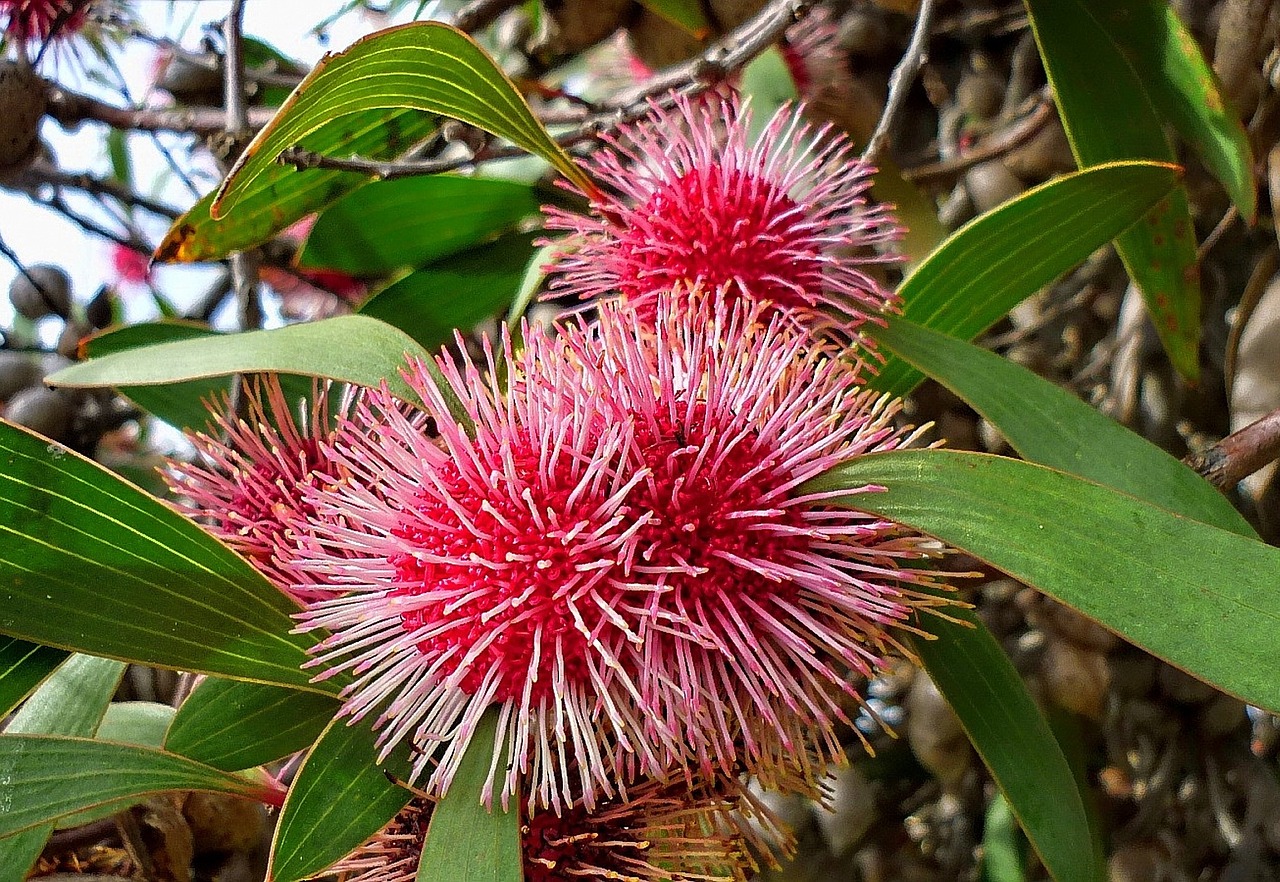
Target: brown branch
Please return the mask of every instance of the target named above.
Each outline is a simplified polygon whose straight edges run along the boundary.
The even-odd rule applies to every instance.
[[[698,94],[744,66],[779,39],[790,25],[802,19],[810,7],[812,0],[772,0],[753,18],[709,47],[702,55],[661,72],[643,85],[600,104],[601,111],[587,106],[577,106],[561,112],[540,113],[543,122],[577,124],[575,129],[554,138],[559,145],[568,146],[595,139],[602,132],[648,113],[650,103],[667,104],[673,93]],[[385,180],[450,171],[487,161],[522,156],[524,151],[510,147],[487,148],[469,157],[415,161],[396,160],[382,161],[359,157],[337,158],[294,147],[284,151],[277,160],[300,169],[321,168],[361,173]]]
[[[892,73],[885,107],[861,157],[864,162],[873,164],[887,145],[904,107],[910,87],[927,61],[929,36],[935,0],[921,0],[913,33],[906,50]]]
[[[629,110],[647,103],[648,99],[676,90],[695,93],[716,84],[743,67],[780,39],[788,28],[804,18],[813,4],[813,0],[771,0],[752,18],[711,45],[699,56],[659,72],[639,87],[622,93],[602,105],[611,110]],[[930,6],[934,0],[924,0]]]
[[[1183,460],[1219,490],[1229,491],[1242,480],[1280,457],[1280,408],[1223,439],[1202,453],[1190,455]]]
[[[107,197],[132,208],[138,208],[171,220],[176,219],[181,213],[175,209],[137,193],[119,182],[94,176],[87,173],[73,173],[42,163],[38,163],[21,173],[19,180],[20,186],[38,186],[45,185],[78,190],[99,198]]]
[[[1037,135],[1054,118],[1055,110],[1053,103],[1047,94],[1042,94],[1037,100],[1035,108],[1009,127],[983,140],[978,146],[955,158],[903,170],[902,174],[904,178],[915,183],[927,183],[940,180],[948,180],[961,174],[976,165],[1005,155],[1024,145]]]
[[[202,107],[170,108],[122,108],[111,105],[92,97],[56,86],[52,91],[48,107],[49,114],[65,128],[71,129],[87,121],[96,121],[121,130],[191,134],[203,137],[223,133],[225,129],[225,112],[222,108]],[[248,108],[246,128],[255,130],[264,126],[276,114],[273,108]]]

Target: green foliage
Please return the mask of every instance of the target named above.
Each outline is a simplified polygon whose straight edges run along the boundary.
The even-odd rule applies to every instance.
[[[1167,164],[1116,163],[1066,176],[1036,188],[963,226],[915,269],[899,288],[904,318],[963,340],[974,338],[1008,313],[1010,309],[1075,265],[1138,220],[1151,205],[1168,194],[1176,181],[1175,168]],[[900,397],[908,394],[924,377],[902,361],[889,361],[872,382],[875,387]]]
[[[417,876],[418,882],[448,879],[460,882],[521,882],[523,875],[519,806],[484,808],[481,795],[488,779],[498,733],[496,709],[492,709],[480,720],[448,794],[434,806]],[[502,775],[501,762],[497,774]]]
[[[169,728],[164,744],[167,750],[225,771],[246,769],[283,758],[314,743],[337,712],[339,705],[335,699],[324,695],[263,684],[208,678],[200,684],[184,702]]]
[[[299,882],[318,873],[353,850],[394,818],[409,802],[412,794],[391,779],[408,777],[408,751],[403,745],[392,753],[381,767],[375,763],[376,739],[368,719],[349,725],[347,720],[334,720],[320,737],[298,771],[281,812],[273,843],[269,877],[275,882]]]
[[[1185,518],[1105,486],[1035,464],[982,454],[929,450],[870,455],[847,463],[811,483],[811,490],[838,490],[875,484],[887,491],[847,498],[841,504],[882,515],[930,534],[1097,620],[1153,654],[1260,708],[1280,710],[1280,685],[1271,668],[1280,610],[1273,579],[1280,568],[1280,551],[1253,539]]]

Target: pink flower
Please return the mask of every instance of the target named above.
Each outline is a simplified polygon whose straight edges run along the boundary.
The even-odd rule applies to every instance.
[[[318,385],[301,426],[275,375],[270,375],[245,392],[245,419],[237,419],[227,398],[210,405],[212,423],[206,432],[191,433],[190,438],[203,462],[171,461],[162,475],[192,517],[199,519],[289,595],[302,602],[313,596],[300,575],[284,564],[284,550],[297,540],[298,533],[314,519],[314,508],[302,497],[304,487],[326,488],[336,479],[330,475],[321,449],[329,427],[328,396]]]
[[[863,322],[894,306],[894,296],[866,271],[867,264],[893,261],[893,256],[870,250],[893,242],[899,233],[886,207],[866,204],[872,169],[857,160],[849,140],[826,125],[815,130],[801,120],[799,107],[782,108],[753,146],[748,140],[750,113],[735,96],[708,94],[696,102],[677,96],[673,112],[654,106],[647,118],[604,137],[608,144],[588,159],[588,170],[612,192],[594,201],[590,218],[546,207],[547,228],[577,232],[577,248],[553,268],[552,287],[586,298],[621,293],[645,319],[652,320],[658,295],[681,286],[720,289],[770,306],[797,324],[848,345]]]
[[[893,425],[898,403],[859,388],[859,376],[847,364],[813,348],[780,316],[738,299],[657,297],[655,326],[613,303],[602,307],[598,324],[567,336],[567,343],[601,383],[597,394],[616,408],[615,420],[631,423],[624,473],[642,476],[627,500],[642,515],[628,576],[642,592],[638,639],[622,644],[621,672],[638,689],[651,741],[667,744],[674,728],[681,749],[662,758],[670,766],[729,777],[746,769],[771,784],[795,770],[812,779],[826,762],[843,759],[835,726],[848,722],[840,694],[859,699],[847,673],[872,674],[887,653],[903,650],[892,631],[907,628],[917,608],[942,603],[920,589],[937,587],[935,575],[912,566],[944,551],[935,541],[875,516],[828,505],[824,495],[806,492],[803,484],[847,459],[908,445],[916,435]]]
[[[326,446],[325,457],[343,481],[304,492],[315,513],[308,542],[288,563],[328,595],[299,615],[303,630],[329,631],[312,650],[323,677],[350,672],[343,713],[358,718],[376,710],[383,752],[408,739],[418,750],[413,775],[433,797],[445,792],[485,708],[501,709],[494,755],[509,747],[510,768],[494,767],[484,798],[499,784],[504,803],[523,778],[531,806],[592,808],[637,775],[760,775],[768,783],[816,777],[825,762],[842,758],[836,735],[849,670],[870,674],[918,607],[941,602],[918,590],[936,584],[930,574],[908,565],[941,552],[936,543],[879,518],[830,506],[801,485],[847,458],[903,445],[914,437],[890,424],[897,406],[858,389],[857,371],[817,350],[778,313],[762,325],[762,305],[689,295],[656,298],[654,328],[617,300],[602,304],[597,326],[580,322],[556,337],[532,327],[519,354],[502,338],[509,380],[502,380],[490,348],[483,366],[440,358],[440,388],[420,363],[407,375],[439,433],[434,437],[384,389],[369,396]]]
[[[111,258],[117,281],[121,283],[133,285],[144,285],[150,280],[151,270],[148,257],[123,244],[117,243],[111,243]]]
[[[0,0],[0,15],[4,16],[6,23],[4,29],[6,35],[21,43],[46,41],[52,37],[68,36],[80,30],[86,22],[91,0]]]
[[[589,814],[578,804],[561,815],[542,813],[529,818],[522,828],[525,882],[563,882],[567,880],[620,880],[636,882],[741,882],[752,864],[739,833],[727,814],[734,804],[724,799],[690,795],[683,789],[649,781],[632,790],[626,801],[610,800]],[[382,831],[330,870],[346,882],[414,882],[432,808],[431,803],[417,798]]]
[[[417,364],[407,375],[439,432],[433,437],[385,389],[367,396],[325,452],[344,477],[342,484],[305,497],[316,509],[315,540],[294,563],[332,593],[301,614],[302,630],[325,629],[332,633],[312,650],[326,677],[343,670],[353,673],[343,712],[357,719],[377,709],[384,751],[409,738],[418,749],[413,778],[428,774],[426,788],[433,797],[446,790],[482,713],[491,703],[501,706],[500,738],[515,759],[510,770],[496,772],[504,805],[520,777],[527,783],[530,803],[561,809],[580,797],[587,808],[616,791],[624,762],[656,769],[654,748],[636,736],[650,728],[635,691],[615,675],[613,659],[635,635],[634,600],[625,578],[645,516],[627,498],[644,476],[624,470],[629,427],[585,386],[582,369],[554,339],[531,327],[519,355],[505,335],[501,346],[512,381],[500,381],[491,348],[483,370],[469,359],[439,359],[446,393],[437,388],[425,365]],[[449,398],[456,396],[466,427],[451,412]]]

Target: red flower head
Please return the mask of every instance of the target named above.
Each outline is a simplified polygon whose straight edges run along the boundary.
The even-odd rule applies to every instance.
[[[191,434],[191,439],[203,463],[171,461],[163,475],[171,490],[184,501],[188,514],[210,525],[213,532],[253,564],[284,591],[302,602],[312,596],[299,574],[283,563],[286,550],[314,518],[314,510],[302,495],[303,487],[327,487],[336,480],[328,473],[321,448],[329,426],[328,395],[317,386],[306,418],[300,426],[276,376],[271,375],[246,392],[244,420],[236,417],[227,398],[211,406],[212,424],[207,432]]]
[[[600,393],[631,426],[625,473],[642,476],[628,500],[641,513],[629,578],[643,591],[639,640],[624,644],[620,669],[639,690],[653,738],[676,729],[683,753],[667,755],[666,762],[705,774],[736,775],[745,768],[771,785],[791,771],[816,776],[826,762],[843,759],[835,731],[837,721],[847,722],[840,693],[858,698],[846,675],[873,673],[886,653],[901,649],[891,631],[906,626],[916,608],[941,602],[919,589],[936,586],[934,575],[910,565],[944,551],[935,541],[875,516],[828,505],[825,496],[805,491],[803,484],[849,458],[905,446],[916,436],[892,425],[898,404],[859,387],[859,377],[847,364],[815,349],[778,314],[763,320],[761,307],[738,299],[659,296],[654,327],[615,302],[602,307],[599,322],[567,337],[567,343],[584,363],[592,365]]]
[[[4,34],[21,43],[43,42],[53,37],[69,36],[79,31],[86,22],[91,0],[0,0],[0,15],[5,18]]]
[[[753,146],[749,141],[750,113],[735,96],[708,94],[696,101],[677,96],[672,112],[655,105],[646,119],[604,137],[608,144],[589,159],[588,168],[611,194],[592,202],[593,216],[586,217],[547,207],[547,228],[576,232],[578,249],[555,266],[552,286],[585,298],[619,292],[646,320],[653,321],[658,295],[678,287],[716,288],[771,306],[795,323],[845,344],[857,338],[860,325],[894,305],[893,295],[864,270],[867,264],[897,259],[870,249],[894,241],[899,233],[886,207],[866,205],[871,169],[856,159],[851,142],[827,125],[815,130],[801,120],[799,107],[781,108]]]
[[[560,815],[544,813],[533,816],[521,828],[526,882],[567,882],[601,880],[628,882],[742,882],[751,863],[728,812],[733,804],[727,800],[688,796],[684,789],[649,781],[633,789],[626,800],[609,800],[589,814],[578,804]],[[330,870],[344,882],[414,882],[432,808],[431,803],[417,798],[382,831]]]
[[[622,755],[648,769],[656,768],[654,749],[636,735],[650,729],[636,692],[613,672],[622,643],[636,639],[633,591],[625,580],[646,515],[627,499],[644,476],[624,469],[630,429],[586,384],[581,368],[556,340],[532,327],[519,354],[502,338],[511,381],[501,381],[488,346],[485,374],[470,360],[439,359],[445,393],[420,363],[407,376],[439,430],[432,438],[385,389],[367,396],[327,450],[346,480],[341,485],[307,497],[317,508],[315,540],[296,565],[332,591],[300,616],[304,630],[325,628],[332,633],[312,650],[325,676],[348,669],[354,676],[343,712],[358,718],[377,708],[384,751],[409,738],[420,749],[412,777],[430,773],[425,788],[435,797],[446,790],[484,709],[500,705],[500,741],[509,746],[514,766],[500,783],[504,804],[520,776],[528,783],[530,803],[560,809],[580,798],[587,809],[617,789]],[[467,426],[460,425],[450,406],[459,407]]]

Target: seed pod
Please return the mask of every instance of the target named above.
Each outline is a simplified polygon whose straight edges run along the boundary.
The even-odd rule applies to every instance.
[[[52,439],[57,440],[65,436],[70,427],[73,414],[71,400],[62,393],[43,387],[29,387],[14,395],[4,413],[6,419]]]
[[[87,323],[76,319],[67,321],[59,338],[57,349],[58,353],[70,359],[78,359],[80,342],[93,331]]]
[[[1001,160],[996,159],[975,165],[965,173],[964,184],[975,207],[979,213],[984,213],[1020,195],[1024,188],[1023,184],[1005,165]]]
[[[47,83],[24,63],[0,60],[0,120],[4,121],[0,129],[0,169],[6,169],[23,163],[34,155],[37,146],[39,124],[47,105]]]
[[[35,321],[52,314],[64,317],[68,314],[71,299],[69,277],[61,268],[50,265],[36,265],[15,276],[10,286],[9,297],[16,311],[25,318]]]
[[[858,766],[853,765],[843,768],[833,767],[828,773],[821,786],[831,794],[829,806],[815,805],[814,812],[818,826],[832,853],[837,856],[845,853],[860,841],[877,817],[875,794],[872,784]]]
[[[113,309],[114,291],[109,285],[103,285],[86,306],[86,318],[94,328],[101,329],[110,325],[113,319]]]
[[[157,84],[158,87],[167,91],[180,103],[193,105],[216,104],[223,98],[223,75],[217,67],[211,68],[196,63],[183,56],[175,56],[168,61]]]
[[[678,63],[692,57],[702,50],[704,44],[688,32],[649,9],[644,9],[628,30],[629,42],[635,55],[651,69],[658,70]]]
[[[1110,672],[1104,656],[1061,639],[1054,639],[1048,643],[1042,663],[1043,675],[1048,693],[1056,703],[1065,708],[1093,719],[1101,718],[1109,686]]]
[[[41,375],[40,367],[36,360],[24,353],[8,351],[0,351],[0,401],[6,401],[25,388],[39,382]]]
[[[915,679],[906,700],[907,719],[906,732],[908,743],[918,760],[946,786],[958,783],[969,766],[971,747],[958,718],[946,700],[929,677],[921,673]]]
[[[554,57],[578,52],[599,42],[622,26],[631,6],[631,0],[554,0],[545,4],[545,13],[540,31],[530,49],[533,55]]]

